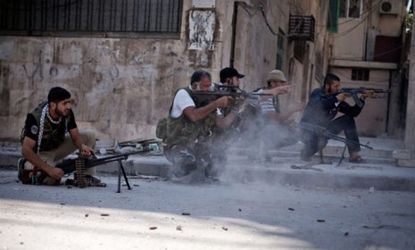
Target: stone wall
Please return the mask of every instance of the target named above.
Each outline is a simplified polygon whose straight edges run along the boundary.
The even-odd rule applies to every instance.
[[[184,0],[181,33],[175,38],[170,37],[116,38],[0,36],[0,127],[0,138],[18,139],[26,114],[45,98],[49,89],[54,86],[61,86],[66,88],[72,93],[75,100],[74,110],[79,127],[91,129],[96,132],[99,138],[116,138],[120,140],[155,137],[155,126],[158,120],[167,114],[174,92],[177,88],[188,85],[190,76],[194,70],[202,68],[211,72],[214,81],[218,81],[218,74],[221,68],[229,66],[232,37],[232,19],[234,8],[234,1],[216,0],[215,5],[215,25],[213,37],[214,44],[209,49],[189,50],[188,38],[189,32],[188,17],[193,5],[193,0]],[[313,0],[292,2],[287,0],[281,1],[278,5],[270,0],[252,0],[246,2],[250,8],[239,7],[237,28],[235,43],[235,67],[248,76],[243,80],[245,89],[251,90],[264,84],[267,73],[275,67],[277,43],[277,37],[271,34],[259,10],[262,5],[273,29],[278,32],[279,28],[288,35],[288,22],[290,11],[306,15],[313,14],[319,20],[322,6],[327,6]],[[310,48],[307,52],[307,67],[303,66],[304,62],[297,62],[294,71],[289,72],[289,62],[294,60],[292,45],[287,36],[286,40],[285,71],[288,78],[293,80],[295,99],[301,99],[314,82],[315,71],[312,64],[323,64],[326,59],[323,49],[326,41],[324,28],[318,28],[322,33],[316,34],[316,45],[308,43]],[[325,68],[319,65],[317,74],[321,75]],[[303,69],[309,70],[305,76]],[[316,58],[315,53],[323,56]]]

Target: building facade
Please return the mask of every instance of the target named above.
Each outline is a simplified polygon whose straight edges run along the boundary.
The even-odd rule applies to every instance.
[[[403,24],[406,14],[406,0],[338,0],[338,29],[336,33],[331,33],[330,37],[331,43],[329,65],[329,70],[341,78],[343,86],[350,87],[365,87],[391,90],[391,94],[384,94],[380,99],[368,99],[365,108],[362,113],[357,119],[357,123],[360,133],[367,136],[377,136],[402,138],[404,118],[402,114],[404,110],[402,96],[403,89],[400,71],[402,64],[402,53],[404,45],[405,31]]]
[[[25,115],[46,97],[48,90],[54,86],[62,86],[71,91],[75,100],[74,108],[79,127],[94,130],[98,138],[115,138],[119,140],[155,137],[155,127],[158,120],[167,115],[175,89],[188,85],[191,74],[199,68],[211,72],[214,81],[219,81],[219,70],[231,65],[247,76],[242,81],[242,88],[249,91],[264,85],[267,73],[274,69],[282,69],[293,86],[292,93],[280,99],[282,106],[293,100],[305,103],[314,88],[320,87],[327,72],[337,73],[346,87],[370,87],[390,89],[391,93],[379,99],[370,99],[363,113],[358,118],[359,132],[364,135],[403,138],[405,118],[402,114],[406,107],[402,94],[406,91],[401,81],[404,37],[402,25],[405,14],[405,0],[279,0],[277,5],[273,0],[228,1],[222,0],[131,0],[26,1],[20,0],[12,1],[0,0],[0,139],[18,139],[25,119]]]

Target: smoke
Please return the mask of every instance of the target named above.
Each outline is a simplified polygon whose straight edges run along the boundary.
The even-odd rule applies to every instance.
[[[251,103],[240,113],[238,121],[234,122],[233,126],[218,136],[212,146],[212,153],[214,160],[214,167],[217,171],[219,180],[226,183],[237,182],[246,182],[256,180],[264,180],[269,179],[266,173],[270,168],[276,168],[285,163],[290,158],[285,157],[281,158],[276,155],[276,151],[285,147],[295,145],[300,139],[298,127],[294,121],[285,123],[281,123],[274,120],[267,119],[257,105]],[[219,150],[219,157],[214,157],[218,155]]]

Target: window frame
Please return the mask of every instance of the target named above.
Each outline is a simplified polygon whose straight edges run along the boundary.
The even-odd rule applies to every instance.
[[[350,17],[350,1],[352,0],[340,0],[339,7],[339,18],[354,19],[360,19],[362,18],[363,10],[363,0],[358,0],[360,4],[359,9],[359,16],[357,17]],[[341,11],[340,10],[341,5],[342,7],[342,2],[345,2],[346,4],[345,10],[346,14],[347,15],[343,16]]]
[[[0,36],[39,36],[62,37],[88,37],[111,38],[170,38],[179,39],[182,31],[182,21],[184,12],[183,7],[183,0],[160,0],[156,1],[150,0],[107,0],[111,5],[94,0],[58,0],[44,4],[44,1],[40,1],[33,4],[27,4],[24,0],[13,5],[6,0],[0,0],[0,7],[8,6],[14,8],[20,8],[9,13],[6,13],[7,10],[3,10],[5,14],[0,16],[0,23],[4,18],[8,23],[0,27]],[[61,14],[67,11],[62,3],[69,5],[68,9],[71,9],[67,16]],[[152,27],[148,23],[154,20],[158,21]],[[31,6],[30,13],[26,10],[27,6]],[[50,16],[51,11],[54,15],[56,14],[55,18]],[[85,8],[78,11],[78,6]],[[59,22],[67,22],[67,24],[59,24]],[[140,16],[142,11],[146,15]],[[17,19],[14,14],[20,15]],[[42,16],[34,16],[37,14],[42,14]],[[140,13],[134,12],[139,10],[141,11]],[[88,15],[96,15],[91,17]]]

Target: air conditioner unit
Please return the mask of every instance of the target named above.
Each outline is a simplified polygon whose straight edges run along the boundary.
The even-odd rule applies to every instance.
[[[379,9],[379,13],[385,15],[398,15],[400,10],[400,1],[388,0],[383,0],[380,2]]]

